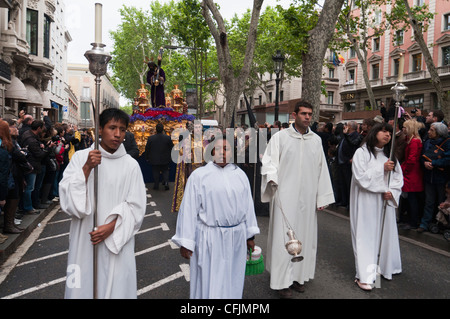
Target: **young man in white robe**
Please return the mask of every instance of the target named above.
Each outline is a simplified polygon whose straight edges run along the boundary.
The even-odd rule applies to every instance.
[[[293,298],[293,291],[304,292],[304,282],[314,278],[316,261],[317,245],[317,212],[335,201],[329,172],[320,137],[309,129],[312,113],[312,105],[305,101],[299,101],[296,105],[292,115],[296,121],[287,129],[281,130],[272,136],[262,159],[262,169],[261,198],[262,202],[270,202],[270,216],[266,264],[266,268],[270,273],[270,287],[278,291],[281,298]],[[285,224],[281,209],[282,209],[297,238],[302,244],[302,252],[303,260],[299,262],[291,262],[292,256],[288,254],[284,244],[288,241],[287,233],[288,229]]]
[[[134,236],[140,227],[146,210],[146,191],[141,171],[137,162],[126,153],[123,143],[129,119],[128,115],[119,109],[106,109],[99,117],[100,124],[99,131],[101,138],[99,150],[94,150],[94,145],[89,149],[76,152],[64,172],[64,176],[59,185],[60,202],[62,210],[73,218],[71,222],[65,299],[90,299],[94,297],[93,267],[93,248],[97,246],[97,299],[114,299],[137,298],[137,285],[134,249]],[[94,221],[94,169],[98,165],[98,190],[97,229],[93,229]]]
[[[241,299],[243,293],[245,274],[247,251],[254,248],[254,236],[259,233],[249,182],[244,172],[234,164],[230,163],[231,145],[226,139],[219,137],[214,141],[213,160],[203,167],[198,168],[189,176],[177,220],[176,234],[172,237],[172,241],[181,247],[180,252],[183,257],[190,260],[190,299]]]
[[[403,176],[401,167],[398,161],[394,162],[389,159],[392,128],[387,122],[375,125],[369,132],[364,145],[355,152],[352,163],[352,179],[350,197],[350,218],[352,241],[355,259],[356,275],[356,284],[363,290],[370,291],[377,277],[378,266],[382,276],[390,280],[393,274],[399,274],[402,270],[395,210],[398,206],[403,184]],[[382,237],[379,265],[377,265],[381,233]],[[382,226],[383,214],[385,214],[384,228]],[[383,209],[386,202],[386,210]]]

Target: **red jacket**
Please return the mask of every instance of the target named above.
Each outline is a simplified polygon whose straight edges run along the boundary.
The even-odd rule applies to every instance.
[[[423,181],[423,173],[422,168],[420,164],[420,159],[422,148],[422,141],[418,138],[414,138],[406,145],[405,152],[405,157],[404,161],[401,166],[403,173],[404,181],[404,185],[402,189],[405,192],[421,192],[424,190]]]

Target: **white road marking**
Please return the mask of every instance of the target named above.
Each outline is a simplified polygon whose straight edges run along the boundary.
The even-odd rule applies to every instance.
[[[160,280],[159,281],[148,286],[138,290],[137,293],[138,296],[148,292],[157,288],[172,281],[185,276],[185,280],[189,282],[190,280],[190,272],[189,265],[187,264],[182,264],[181,266],[180,264],[181,271],[165,278]]]
[[[7,276],[11,271],[19,262],[20,260],[34,243],[40,235],[49,221],[59,210],[59,206],[56,206],[44,219],[41,223],[40,227],[36,227],[20,247],[18,247],[16,251],[7,259],[0,269],[0,285],[4,281]]]

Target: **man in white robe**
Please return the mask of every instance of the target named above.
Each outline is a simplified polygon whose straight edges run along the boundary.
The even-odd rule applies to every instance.
[[[281,298],[292,298],[292,290],[304,292],[304,282],[314,278],[315,270],[317,246],[317,218],[316,211],[334,202],[334,196],[330,176],[322,146],[321,138],[309,129],[312,112],[312,106],[304,101],[299,101],[295,107],[293,114],[295,121],[288,129],[281,130],[272,136],[263,156],[261,172],[262,176],[261,195],[262,202],[270,202],[270,216],[266,263],[266,268],[270,273],[270,288],[278,290]],[[288,254],[284,244],[288,241],[287,233],[288,229],[284,222],[281,207],[297,238],[303,244],[301,255],[305,258],[300,262],[291,262],[292,256]]]
[[[358,285],[365,290],[371,290],[370,286],[376,281],[378,265],[377,265],[384,207],[383,193],[388,192],[392,193],[392,198],[386,201],[385,221],[383,231],[382,244],[380,254],[380,273],[387,279],[392,279],[392,275],[400,273],[402,269],[399,242],[396,219],[396,212],[403,184],[403,173],[398,161],[390,175],[390,182],[388,183],[389,172],[384,169],[384,165],[388,161],[388,157],[383,153],[383,148],[374,148],[375,155],[369,151],[366,143],[355,152],[352,163],[352,179],[350,197],[350,219],[353,250],[354,250],[356,273],[355,277],[359,281]]]
[[[119,109],[108,109],[101,113],[99,131],[102,138],[98,151],[94,147],[76,152],[70,162],[59,185],[60,202],[62,210],[73,218],[71,222],[65,299],[90,299],[94,297],[93,288],[93,248],[97,245],[97,298],[114,299],[137,298],[137,285],[134,249],[134,236],[141,225],[146,207],[146,191],[141,171],[137,162],[127,154],[122,144],[128,122],[128,115]],[[93,168],[98,165],[98,189],[97,230],[93,230],[94,188],[94,175]]]
[[[181,204],[177,220],[176,234],[172,237],[172,241],[181,247],[180,252],[184,258],[190,259],[190,299],[242,299],[245,275],[247,249],[255,246],[253,236],[259,234],[249,182],[244,172],[234,164],[229,163],[230,145],[226,140],[219,138],[215,143],[214,162],[210,162],[205,166],[196,169],[189,177]],[[228,149],[224,150],[227,145]]]

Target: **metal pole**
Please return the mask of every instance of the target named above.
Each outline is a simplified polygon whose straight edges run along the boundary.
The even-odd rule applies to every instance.
[[[389,160],[393,161],[395,156],[395,145],[397,125],[398,118],[400,106],[400,102],[404,99],[404,94],[407,90],[407,87],[403,85],[402,81],[397,81],[396,85],[390,89],[395,92],[395,98],[396,102],[395,107],[393,131],[391,142],[391,144]],[[387,204],[387,200],[384,200],[383,207],[382,217],[382,221],[380,235],[379,246],[377,258],[377,270],[376,283],[378,283],[380,279],[381,274],[379,270],[380,270],[380,259],[382,243],[384,228],[385,219]],[[388,176],[388,188],[390,183],[391,171],[389,171]]]
[[[85,57],[88,59],[90,72],[96,76],[95,82],[96,86],[95,92],[96,98],[96,105],[94,105],[95,137],[95,149],[99,150],[99,124],[100,102],[100,96],[101,76],[105,75],[107,71],[107,65],[111,59],[110,55],[104,51],[105,44],[99,43],[92,43],[93,48],[85,53]],[[93,230],[96,230],[97,226],[98,189],[98,166],[94,168],[94,196],[93,219]],[[93,298],[97,299],[98,295],[97,282],[97,248],[95,245],[93,248]]]
[[[279,72],[277,72],[276,75],[276,95],[275,100],[275,121],[278,121],[279,109],[279,82],[280,84]]]

